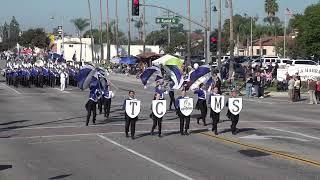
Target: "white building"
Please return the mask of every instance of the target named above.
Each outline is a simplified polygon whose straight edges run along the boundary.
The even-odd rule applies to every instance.
[[[55,41],[56,47],[55,52],[59,54],[62,54],[62,50],[64,53],[64,58],[67,60],[72,60],[73,55],[76,54],[76,57],[77,61],[80,61],[81,44],[79,38],[65,37],[64,40],[64,45],[63,44],[61,39]],[[92,61],[91,40],[91,38],[82,38],[82,58],[84,62]],[[130,55],[135,56],[142,53],[143,51],[143,45],[131,45],[130,48]],[[120,46],[118,50],[118,54],[121,56],[126,56],[128,53],[128,46],[126,45],[120,45]],[[149,52],[160,53],[160,47],[158,46],[152,46],[146,45],[146,51]],[[116,45],[111,45],[110,48],[110,58],[117,56],[117,50]],[[97,60],[99,55],[100,56],[101,48],[100,45],[94,45],[94,55]],[[107,59],[107,44],[103,44],[104,55],[103,59]]]

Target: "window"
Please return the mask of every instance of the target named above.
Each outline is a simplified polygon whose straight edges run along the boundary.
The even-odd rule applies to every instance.
[[[260,49],[257,49],[256,52],[257,55],[260,55]]]
[[[265,49],[263,49],[263,55],[266,55],[267,54],[267,50]]]

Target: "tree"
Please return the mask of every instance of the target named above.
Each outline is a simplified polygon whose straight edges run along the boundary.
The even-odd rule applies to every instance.
[[[10,29],[8,24],[5,22],[3,28],[2,35],[3,33],[3,42],[6,43],[9,41],[9,29]]]
[[[77,30],[78,30],[78,34],[80,42],[80,61],[82,61],[82,34],[85,29],[90,25],[89,20],[89,19],[78,18],[76,19],[71,20],[71,21],[74,25]],[[92,45],[93,47],[93,44]]]
[[[279,23],[279,19],[280,18],[276,17],[276,14],[279,10],[279,6],[277,2],[277,0],[265,0],[265,12],[267,13],[267,17],[265,18],[265,22],[268,22],[271,27],[273,23],[278,21]]]
[[[25,47],[29,47],[33,49],[36,47],[40,48],[45,49],[49,46],[50,42],[50,40],[46,33],[45,33],[44,29],[40,28],[36,28],[38,29],[30,29],[22,33],[21,37],[19,41],[19,44]]]
[[[320,27],[319,23],[314,23],[316,22],[320,22],[320,3],[317,3],[306,8],[303,15],[295,15],[295,17],[292,24],[295,30],[296,29],[298,33],[296,40],[297,40],[297,44],[299,44],[300,50],[303,54],[302,55],[306,58],[308,58],[314,55],[316,59],[320,57]]]
[[[10,36],[9,38],[12,43],[14,43],[18,42],[18,40],[20,32],[20,28],[19,24],[14,16],[13,16],[9,26],[9,32]]]

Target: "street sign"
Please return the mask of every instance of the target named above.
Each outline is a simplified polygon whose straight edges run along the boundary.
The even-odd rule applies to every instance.
[[[157,18],[155,19],[157,24],[178,24],[179,23],[179,19],[177,18]]]

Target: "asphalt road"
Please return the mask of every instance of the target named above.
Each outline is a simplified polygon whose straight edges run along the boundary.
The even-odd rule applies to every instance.
[[[224,180],[273,179],[281,180],[294,179],[298,180],[305,179],[316,180],[320,179],[320,130],[319,105],[308,105],[306,101],[293,104],[288,104],[285,98],[244,99],[244,108],[240,116],[239,128],[240,132],[234,137],[229,131],[230,123],[225,116],[226,110],[221,113],[221,123],[219,123],[219,135],[215,136],[208,129],[211,125],[207,126],[197,125],[193,117],[191,125],[192,134],[188,136],[182,136],[178,134],[179,123],[174,112],[169,111],[164,118],[164,136],[160,138],[149,134],[152,124],[149,118],[151,101],[153,96],[152,88],[144,89],[137,80],[132,77],[111,74],[112,88],[116,95],[112,102],[111,119],[106,121],[101,114],[97,116],[98,125],[85,127],[85,111],[84,106],[89,92],[72,87],[68,87],[66,93],[54,88],[12,88],[1,82],[0,89],[0,179],[85,179],[177,179],[220,179]],[[137,139],[133,140],[125,137],[123,133],[124,127],[123,113],[120,107],[129,89],[135,89],[137,98],[142,101],[142,109],[137,126]],[[194,118],[199,113],[194,111]]]

